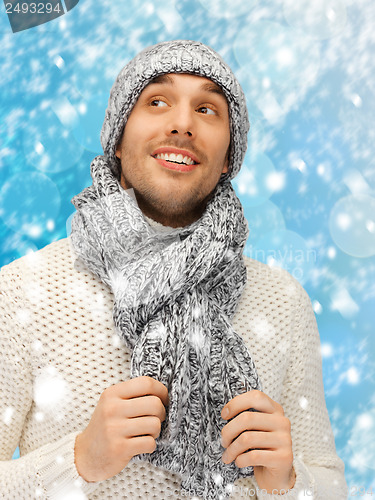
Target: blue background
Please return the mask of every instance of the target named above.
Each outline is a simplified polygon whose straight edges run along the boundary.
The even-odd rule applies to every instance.
[[[0,232],[1,245],[0,266],[68,235],[73,207],[69,200],[90,183],[89,165],[94,156],[101,153],[99,135],[111,84],[122,66],[144,47],[160,41],[179,38],[200,40],[217,50],[235,71],[247,95],[251,126],[248,151],[243,168],[233,183],[243,205],[251,230],[245,254],[271,264],[285,267],[300,281],[310,294],[321,336],[325,393],[338,453],[345,460],[347,481],[352,493],[368,491],[364,498],[375,497],[375,337],[374,333],[375,279],[375,180],[374,139],[375,39],[374,35],[375,7],[371,0],[293,0],[244,1],[204,0],[123,1],[119,2],[83,0],[71,11],[56,20],[13,35],[2,2],[0,6]]]

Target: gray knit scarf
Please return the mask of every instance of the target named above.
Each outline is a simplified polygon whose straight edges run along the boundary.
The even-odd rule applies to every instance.
[[[132,353],[131,364],[131,377],[147,375],[160,381],[168,388],[170,401],[156,449],[152,454],[144,454],[136,457],[181,475],[182,481],[181,487],[190,493],[209,499],[225,498],[230,493],[231,485],[237,478],[253,475],[252,466],[240,469],[233,463],[227,465],[222,462],[221,430],[226,422],[221,417],[221,410],[228,401],[240,393],[261,387],[252,359],[242,339],[233,329],[231,322],[246,282],[246,271],[242,254],[248,234],[248,229],[241,205],[229,181],[219,182],[200,219],[174,234],[157,232],[149,225],[129,191],[122,188],[103,156],[97,156],[91,164],[92,185],[72,199],[77,211],[73,217],[71,239],[74,251],[99,278],[111,288],[114,296],[113,318],[116,329]]]

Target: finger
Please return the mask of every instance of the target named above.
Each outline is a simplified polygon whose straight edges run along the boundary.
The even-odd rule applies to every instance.
[[[278,430],[285,430],[287,433],[290,429],[290,421],[285,416],[248,411],[244,411],[238,415],[225,425],[221,431],[222,437],[222,443],[224,447],[228,447],[232,441],[244,431],[265,431],[270,432]]]
[[[166,411],[165,407],[159,397],[155,396],[141,396],[143,397],[134,398],[127,400],[121,401],[121,409],[119,412],[119,416],[131,419],[132,418],[146,416],[153,416],[158,417],[160,421],[164,421],[166,417]]]
[[[271,399],[271,398],[261,391],[257,390],[252,390],[235,397],[224,406],[221,413],[222,419],[230,419],[237,415],[241,412],[246,410],[253,409],[260,412],[267,413],[284,413],[281,405]]]
[[[156,444],[155,439],[151,436],[137,436],[129,439],[126,443],[127,452],[130,456],[134,456],[143,453],[152,453],[156,448]]]
[[[276,468],[280,466],[280,457],[271,450],[264,450],[254,449],[240,455],[235,459],[235,465],[240,468],[250,466],[262,466],[270,468]],[[286,462],[283,458],[281,461]]]
[[[147,376],[142,376],[116,384],[108,389],[106,390],[114,393],[115,395],[124,399],[129,399],[149,395],[154,395],[160,398],[166,407],[169,403],[168,391],[167,387],[157,380]]]
[[[244,432],[228,446],[222,457],[222,461],[229,464],[240,455],[254,449],[259,449],[276,450],[285,445],[283,438],[279,433],[255,431],[247,431],[249,432]]]
[[[154,416],[145,416],[143,417],[139,417],[127,419],[124,425],[124,436],[128,438],[139,436],[145,436],[149,435],[156,439],[160,435],[161,427],[161,422],[159,418]]]

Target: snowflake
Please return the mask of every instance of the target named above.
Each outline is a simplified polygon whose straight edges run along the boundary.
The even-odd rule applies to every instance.
[[[62,402],[66,399],[68,392],[67,382],[61,377],[53,366],[49,366],[43,369],[40,374],[36,378],[34,384],[34,400],[39,409],[46,410],[53,409],[57,404]]]
[[[213,477],[215,484],[218,485],[222,484],[223,480],[223,478],[221,474],[217,473],[218,474],[214,474]]]
[[[3,421],[8,427],[11,423],[11,421],[15,410],[11,407],[7,407],[4,411],[3,416]]]
[[[299,400],[299,404],[301,408],[305,410],[306,408],[307,410],[308,405],[308,401],[305,397],[301,397]]]
[[[204,333],[201,329],[195,328],[194,327],[190,333],[190,343],[197,349],[195,350],[200,350],[204,347],[205,341],[205,337]]]

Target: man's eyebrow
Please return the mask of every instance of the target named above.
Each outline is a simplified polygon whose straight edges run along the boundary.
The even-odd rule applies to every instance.
[[[204,91],[221,95],[222,96],[226,99],[226,97],[223,91],[220,86],[213,82],[207,82],[203,84],[202,84],[200,88]],[[149,85],[156,84],[161,84],[174,85],[174,81],[173,80],[168,74],[163,74],[165,75],[160,75],[156,77],[150,81]]]
[[[160,75],[151,80],[148,85],[157,84],[165,84],[174,85],[173,79],[166,74],[162,75]]]
[[[213,82],[207,82],[209,83],[204,83],[201,87],[202,90],[209,92],[218,94],[226,98],[224,93],[220,86]]]

